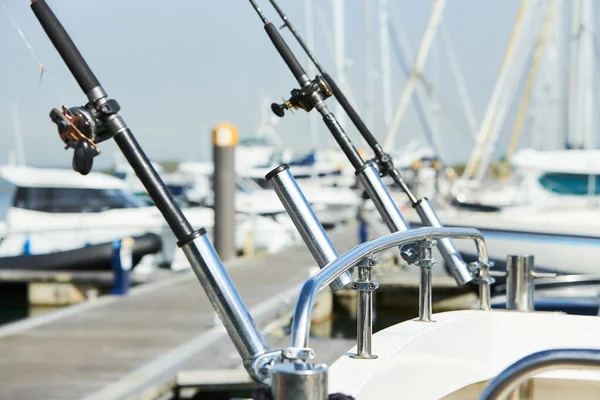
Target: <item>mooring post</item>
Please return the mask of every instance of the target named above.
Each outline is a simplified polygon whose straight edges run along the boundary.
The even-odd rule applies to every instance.
[[[213,142],[213,148],[214,176],[213,182],[214,200],[214,241],[217,252],[222,260],[227,260],[235,257],[235,193],[236,185],[235,162],[234,158],[235,148],[239,142],[237,129],[232,125],[228,123],[220,123],[212,130]]]
[[[133,266],[133,251],[134,239],[129,237],[119,240],[112,241],[112,259],[113,281],[113,286],[111,292],[114,295],[125,295],[128,293],[130,286],[129,274]]]

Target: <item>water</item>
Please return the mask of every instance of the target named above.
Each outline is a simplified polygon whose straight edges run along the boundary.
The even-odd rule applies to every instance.
[[[0,286],[0,325],[29,317],[27,283],[9,283],[11,284],[2,283]]]

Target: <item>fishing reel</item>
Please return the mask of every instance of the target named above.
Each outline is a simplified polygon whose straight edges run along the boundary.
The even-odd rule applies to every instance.
[[[113,100],[108,100],[97,109],[92,105],[88,104],[82,107],[74,107],[68,108],[62,105],[62,111],[55,108],[50,113],[50,118],[57,126],[58,132],[61,139],[65,145],[65,150],[70,148],[74,149],[72,165],[73,169],[83,175],[87,175],[92,169],[94,157],[100,154],[100,150],[97,144],[113,136],[106,130],[103,121],[104,117],[109,115],[116,114],[119,110],[119,106],[117,102]]]
[[[285,115],[285,110],[293,110],[302,109],[308,112],[312,110],[317,103],[331,96],[332,92],[320,75],[314,79],[300,89],[293,89],[291,92],[291,96],[288,101],[284,100],[283,104],[272,103],[271,108],[274,114],[281,118]]]

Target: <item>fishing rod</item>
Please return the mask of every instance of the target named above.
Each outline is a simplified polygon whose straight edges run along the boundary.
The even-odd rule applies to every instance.
[[[332,78],[318,61],[275,0],[269,0],[273,6],[318,70],[321,75],[310,81],[303,68],[274,25],[268,21],[254,0],[249,0],[264,24],[264,28],[272,42],[302,88],[292,90],[290,99],[281,104],[272,104],[271,109],[278,117],[283,117],[286,110],[301,108],[308,112],[315,108],[319,111],[328,128],[353,166],[360,181],[391,232],[409,229],[379,176],[391,176],[395,183],[405,192],[424,226],[443,227],[428,198],[417,199],[405,182],[398,170],[394,167],[392,158],[386,153]],[[323,101],[333,94],[375,154],[375,160],[365,162],[358,153],[333,114],[328,109]],[[450,239],[445,238],[439,241],[438,248],[451,274],[460,286],[472,281],[478,276],[478,271],[467,265]],[[410,255],[403,254],[403,258],[410,262]],[[375,163],[380,171],[374,168]]]
[[[73,169],[83,175],[90,173],[94,158],[100,154],[98,143],[113,138],[117,144],[171,229],[211,303],[227,330],[244,362],[244,366],[255,380],[265,383],[270,379],[264,366],[282,359],[279,353],[270,351],[256,326],[211,243],[204,228],[194,230],[177,204],[119,113],[120,107],[116,100],[109,98],[107,94],[60,22],[44,0],[32,0],[31,7],[43,28],[88,99],[87,104],[80,107],[53,109],[50,114],[51,119],[57,126],[58,132],[66,147],[74,149]]]
[[[301,87],[291,91],[291,97],[282,104],[273,103],[271,107],[273,112],[280,117],[285,116],[285,110],[302,109],[308,112],[315,109],[320,113],[327,127],[354,168],[358,179],[373,202],[386,224],[392,232],[409,230],[409,226],[404,220],[381,179],[372,161],[365,162],[360,155],[332,112],[327,107],[323,100],[333,95],[329,87],[320,75],[311,80],[276,28],[265,16],[254,0],[249,0],[251,4],[263,22],[267,34]]]

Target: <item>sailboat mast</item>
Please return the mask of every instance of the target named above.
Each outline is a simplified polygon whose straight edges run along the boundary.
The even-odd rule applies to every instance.
[[[388,21],[387,0],[379,0],[379,23],[380,45],[381,74],[382,78],[383,108],[385,127],[387,129],[391,121],[392,111],[392,95],[391,86],[390,63],[390,55],[389,32]]]
[[[582,28],[581,31],[582,38],[581,39],[580,65],[581,77],[580,81],[581,85],[582,102],[581,106],[583,107],[582,112],[583,116],[582,123],[582,132],[583,146],[586,150],[595,148],[594,121],[594,90],[595,86],[594,77],[594,61],[593,34],[594,30],[593,23],[593,19],[594,13],[592,0],[583,0],[581,15]]]
[[[580,100],[579,69],[581,30],[581,0],[573,0],[571,13],[572,17],[571,22],[570,49],[569,87],[568,104],[568,118],[567,147],[576,148],[580,147],[582,143],[580,124],[581,120],[580,111],[581,111]]]
[[[334,30],[334,60],[336,76],[340,85],[343,89],[347,88],[347,80],[345,74],[345,37],[344,14],[344,0],[331,0]],[[345,126],[345,113],[339,102],[336,105],[336,109],[335,114],[341,126]]]
[[[374,95],[373,86],[373,58],[372,35],[372,0],[364,0],[365,14],[365,29],[364,33],[365,37],[365,117],[367,126],[373,126],[374,121],[373,112]]]
[[[402,92],[397,106],[394,112],[391,123],[388,127],[387,134],[384,144],[384,150],[388,151],[393,147],[396,134],[400,123],[405,113],[410,101],[417,82],[418,77],[420,76],[438,29],[439,23],[442,17],[444,8],[447,0],[435,0],[429,20],[414,61],[410,76],[406,83]]]

